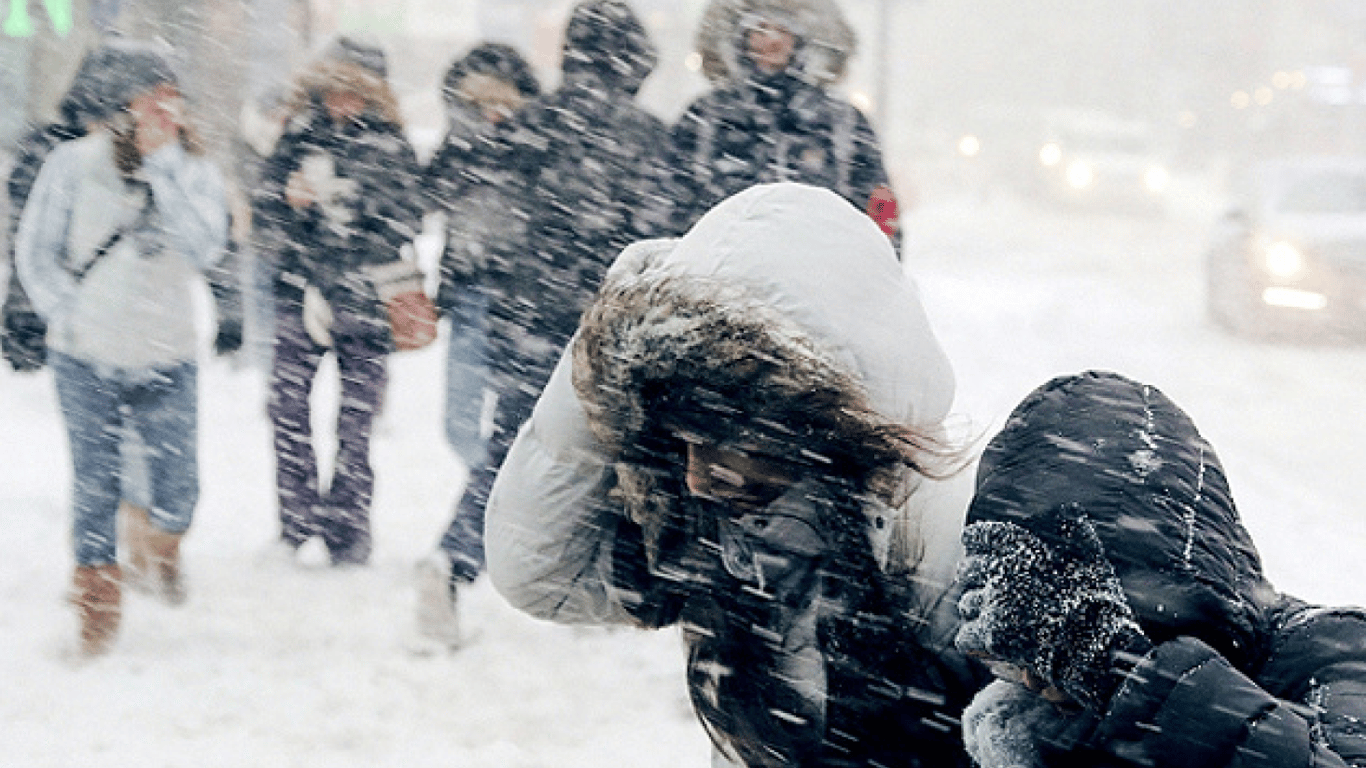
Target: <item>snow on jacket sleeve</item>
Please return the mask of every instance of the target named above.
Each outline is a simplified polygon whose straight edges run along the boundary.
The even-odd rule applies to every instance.
[[[535,617],[567,624],[629,624],[634,622],[613,591],[609,570],[616,516],[603,505],[608,466],[593,437],[571,382],[571,361],[567,352],[561,359],[530,418],[522,428],[503,463],[488,502],[485,533],[488,568],[492,584],[511,605]]]
[[[77,281],[63,265],[62,261],[76,192],[78,155],[70,143],[54,150],[43,165],[29,193],[16,235],[15,251],[16,271],[36,310],[49,324],[73,307],[78,289]]]
[[[1241,768],[1297,768],[1366,765],[1366,756],[1360,726],[1366,716],[1366,668],[1359,650],[1336,642],[1319,646],[1317,654],[1299,655],[1295,665],[1305,684],[1303,700],[1282,700],[1236,669],[1210,647],[1193,638],[1184,637],[1160,645],[1133,669],[1085,744],[1127,764],[1166,768],[1233,766]],[[1061,757],[1048,765],[1072,765],[1067,758]],[[1353,634],[1365,638],[1360,621]],[[1361,639],[1347,644],[1361,646]]]

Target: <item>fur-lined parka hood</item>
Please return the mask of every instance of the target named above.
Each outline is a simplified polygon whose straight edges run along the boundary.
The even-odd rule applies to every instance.
[[[754,187],[721,203],[678,241],[651,241],[628,248],[609,273],[599,297],[586,314],[573,350],[576,387],[594,433],[614,457],[650,449],[652,435],[662,428],[697,433],[740,450],[819,464],[867,458],[839,455],[849,434],[861,451],[887,450],[889,435],[901,428],[937,438],[954,396],[954,375],[925,315],[916,286],[906,276],[887,238],[868,217],[830,191],[786,182]],[[631,466],[617,468],[628,512],[647,528],[670,502],[648,475]],[[879,504],[894,507],[905,501],[922,477],[912,469],[888,459],[866,488]]]
[[[376,44],[358,41],[343,37],[332,41],[320,51],[297,77],[286,105],[286,113],[292,126],[298,128],[313,120],[321,113],[324,94],[331,91],[356,93],[366,101],[368,118],[401,127],[403,122],[397,97],[387,79],[387,61],[382,49]]]
[[[857,53],[857,37],[835,0],[711,0],[704,12],[696,36],[696,48],[702,59],[702,71],[714,84],[741,79],[745,68],[740,60],[743,37],[749,26],[760,20],[779,23],[798,38],[797,58],[792,68],[801,78],[823,86],[843,80],[849,60]]]

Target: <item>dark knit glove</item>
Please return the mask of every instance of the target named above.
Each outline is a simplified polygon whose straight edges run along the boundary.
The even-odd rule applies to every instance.
[[[243,342],[243,328],[240,320],[229,319],[220,321],[214,341],[214,353],[219,356],[232,355],[241,349]]]
[[[969,525],[962,536],[967,554],[958,574],[964,591],[958,606],[963,622],[956,636],[956,646],[965,653],[1014,665],[1034,679],[1058,689],[1089,709],[1102,711],[1129,667],[1128,661],[1152,648],[1138,625],[1091,522],[1076,509],[1063,508],[1035,521],[1047,540],[1012,522],[982,522]]]
[[[30,311],[6,309],[3,326],[0,330],[0,347],[3,351],[3,355],[15,371],[21,373],[37,371],[45,364],[47,352],[46,341],[46,325],[38,315]]]

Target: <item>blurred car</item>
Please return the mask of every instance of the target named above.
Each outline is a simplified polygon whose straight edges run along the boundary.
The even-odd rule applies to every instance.
[[[1208,309],[1214,319],[1227,329],[1247,336],[1264,337],[1290,334],[1360,332],[1366,325],[1366,159],[1309,157],[1260,162],[1231,184],[1238,194],[1233,205],[1216,224],[1206,263]]]
[[[1165,211],[1165,200],[1171,174],[1158,149],[1158,143],[1150,125],[1144,121],[1124,119],[1104,112],[1085,109],[1061,109],[1044,115],[1041,141],[1036,150],[1036,179],[1042,193],[1055,202],[1105,209],[1125,209],[1154,213]]]

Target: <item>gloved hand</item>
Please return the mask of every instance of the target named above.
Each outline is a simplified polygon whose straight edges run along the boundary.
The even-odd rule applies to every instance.
[[[30,311],[20,311],[10,310],[5,313],[3,330],[0,334],[0,345],[3,349],[3,355],[15,372],[23,373],[40,370],[46,361],[46,325],[38,315]]]
[[[1012,522],[982,522],[969,525],[962,536],[967,553],[958,576],[964,590],[958,606],[963,622],[954,641],[962,652],[1019,667],[1027,678],[1054,687],[1089,709],[1102,710],[1128,668],[1115,666],[1127,654],[1142,655],[1152,647],[1137,623],[1092,524],[1077,508],[1057,508],[1035,522],[1047,540]]]
[[[217,331],[214,341],[214,353],[219,356],[232,355],[241,349],[243,341],[243,332],[242,321],[235,319],[226,319],[219,322]]]

